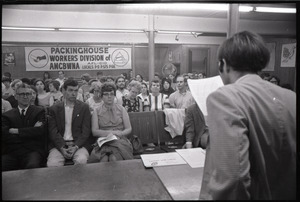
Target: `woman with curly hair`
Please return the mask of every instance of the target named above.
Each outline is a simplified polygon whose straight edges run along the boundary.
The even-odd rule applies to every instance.
[[[128,88],[129,92],[128,94],[122,97],[123,106],[127,111],[128,112],[141,112],[143,111],[142,104],[142,100],[137,96],[140,92],[142,87],[140,82],[139,81],[135,81],[133,80],[128,84]]]

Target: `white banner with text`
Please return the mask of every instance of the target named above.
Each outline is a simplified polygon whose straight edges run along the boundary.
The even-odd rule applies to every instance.
[[[116,48],[97,46],[91,47],[25,47],[26,71],[57,71],[61,70],[65,71],[84,70],[103,70],[126,69],[131,69],[131,48]]]

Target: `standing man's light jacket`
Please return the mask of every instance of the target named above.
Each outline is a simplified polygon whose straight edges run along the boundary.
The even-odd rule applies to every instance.
[[[296,94],[292,91],[280,87],[267,81],[262,80],[257,74],[249,74],[240,78],[234,83],[220,88],[209,96],[207,100],[208,121],[208,125],[210,133],[209,145],[207,149],[202,186],[200,195],[200,199],[211,199],[215,200],[222,199],[271,199],[275,200],[286,199],[296,199]]]

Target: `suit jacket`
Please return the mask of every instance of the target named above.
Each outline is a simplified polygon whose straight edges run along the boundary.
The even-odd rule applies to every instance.
[[[209,95],[207,99],[207,103],[209,135],[209,144],[206,150],[206,157],[204,169],[202,186],[200,196],[201,199],[225,200],[244,199],[277,200],[296,199],[296,94],[292,91],[283,88],[262,79],[258,75],[252,74],[248,74],[238,79],[234,84],[225,85]]]
[[[208,136],[208,128],[206,125],[204,116],[197,104],[193,104],[187,108],[184,123],[184,133],[186,141],[187,142],[192,142],[193,147],[201,147],[205,149],[206,148],[205,144],[202,140],[202,147],[201,144],[201,139],[204,135]]]
[[[84,147],[89,150],[91,146],[89,141],[91,134],[91,114],[88,105],[78,100],[77,99],[73,110],[72,119],[72,123],[71,130],[75,145],[79,147]],[[65,140],[63,139],[65,128],[65,102],[61,102],[54,105],[49,108],[49,118],[48,122],[49,136],[50,141],[49,145],[49,149],[56,147],[58,150],[65,145]]]
[[[16,149],[23,148],[27,150],[37,151],[44,155],[45,153],[45,139],[46,137],[44,129],[45,121],[45,112],[44,108],[32,105],[30,105],[27,110],[27,111],[23,122],[18,108],[14,108],[2,114],[2,151],[4,154],[8,154],[12,152]],[[19,134],[15,135],[16,134],[10,134],[9,131],[10,128],[19,128]],[[43,123],[43,125],[39,127],[34,127],[35,123],[39,121]]]

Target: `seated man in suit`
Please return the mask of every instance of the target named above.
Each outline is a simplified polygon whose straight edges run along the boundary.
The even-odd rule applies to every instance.
[[[78,82],[75,80],[68,79],[70,80],[65,81],[62,87],[64,100],[61,102],[54,105],[49,108],[49,119],[48,123],[50,144],[49,145],[50,150],[47,162],[47,167],[52,167],[63,166],[66,159],[72,159],[75,164],[86,164],[89,156],[89,151],[91,146],[89,143],[91,131],[91,116],[88,104],[82,102],[76,99],[78,92]]]
[[[45,112],[44,108],[32,105],[30,103],[32,97],[32,93],[31,89],[29,85],[23,83],[18,86],[15,91],[15,97],[18,103],[17,109],[16,107],[2,114],[2,171],[14,170],[19,169],[24,169],[37,168],[42,166],[42,164],[46,157],[45,146],[44,123],[45,125]]]
[[[208,128],[206,125],[203,113],[200,109],[197,104],[192,104],[194,105],[189,106],[186,111],[186,116],[184,122],[184,131],[183,133],[185,137],[186,142],[183,148],[189,148],[200,147],[204,149],[206,148],[209,133],[208,132]]]

